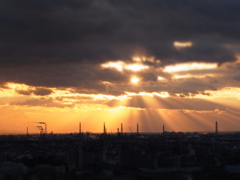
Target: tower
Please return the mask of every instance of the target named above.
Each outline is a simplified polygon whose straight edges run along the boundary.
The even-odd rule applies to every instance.
[[[139,126],[137,122],[137,137],[139,134]]]
[[[123,124],[121,122],[121,133],[123,133]]]
[[[79,122],[79,134],[81,134],[81,122]]]
[[[103,132],[105,134],[106,134],[106,130],[105,123],[104,121]]]
[[[45,134],[47,134],[47,123],[43,122],[37,122],[40,124],[44,124],[45,126]],[[44,134],[44,131],[43,132]]]
[[[163,129],[162,130],[164,134],[165,131],[165,127],[163,123]]]

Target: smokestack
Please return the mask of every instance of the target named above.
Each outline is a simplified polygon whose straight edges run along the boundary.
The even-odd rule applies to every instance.
[[[81,122],[79,122],[79,134],[81,134]]]
[[[216,127],[215,131],[215,135],[218,135],[218,122],[216,120],[215,129]]]
[[[47,124],[44,122],[39,122],[39,124],[45,124],[45,134],[47,134]]]
[[[165,127],[163,123],[163,134],[165,131]]]
[[[119,128],[117,128],[117,133],[119,133]]]
[[[123,124],[121,122],[121,133],[123,133]]]
[[[27,128],[27,136],[28,134],[28,126]]]
[[[104,121],[103,133],[106,134],[106,130],[105,123]]]
[[[139,133],[139,126],[137,122],[137,137]]]

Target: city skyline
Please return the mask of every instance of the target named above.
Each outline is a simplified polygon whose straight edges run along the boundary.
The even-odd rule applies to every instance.
[[[215,131],[215,122],[218,121],[218,131],[240,131],[240,125],[240,35],[240,2],[223,0],[216,2],[212,0],[203,0],[199,1],[181,0],[176,1],[154,0],[143,1],[125,0],[118,1],[112,0],[68,0],[39,1],[33,0],[2,0],[0,4],[1,19],[0,42],[0,134],[24,134],[28,126],[28,133],[39,133],[38,122],[45,122],[48,126],[48,133],[68,133],[79,132],[79,122],[81,122],[81,131],[102,132],[103,123],[106,123],[107,131],[117,132],[117,128],[121,129],[122,122],[126,132],[130,132],[129,127],[134,128],[139,124],[140,132],[162,132],[163,123],[167,131],[171,132]]]

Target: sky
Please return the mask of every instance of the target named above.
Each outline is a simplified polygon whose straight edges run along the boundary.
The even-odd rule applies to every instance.
[[[137,122],[141,132],[162,132],[163,123],[166,131],[184,132],[203,131],[215,131],[215,121],[218,121],[219,131],[240,131],[240,31],[240,0],[176,0],[172,1],[166,0],[45,0],[0,0],[0,130],[0,134],[7,134],[26,133],[26,127],[30,133],[39,133],[39,122],[46,122],[48,133],[73,133],[79,131],[79,122],[81,122],[82,132],[103,132],[104,121],[108,133],[115,133],[123,122],[124,132],[136,132]]]

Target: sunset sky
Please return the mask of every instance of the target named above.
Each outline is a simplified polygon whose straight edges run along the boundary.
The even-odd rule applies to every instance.
[[[102,132],[104,121],[108,132],[116,132],[122,122],[125,132],[136,131],[136,123],[139,123],[140,132],[162,132],[163,123],[167,131],[214,131],[216,120],[219,125],[219,131],[240,131],[240,0],[85,0],[0,0],[0,125],[0,134],[26,133],[27,126],[30,133],[39,133],[38,122],[47,122],[48,132],[61,133],[71,133],[78,132],[78,126],[81,121],[83,132]]]

